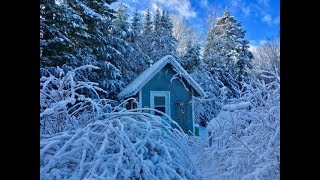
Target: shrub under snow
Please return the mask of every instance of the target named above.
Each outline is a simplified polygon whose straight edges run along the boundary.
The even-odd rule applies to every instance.
[[[197,158],[197,165],[201,166],[201,169],[205,177],[211,177],[222,179],[263,179],[267,180],[276,179],[280,179],[280,79],[278,75],[274,73],[264,71],[259,74],[260,77],[268,77],[268,83],[258,78],[253,78],[252,83],[246,86],[247,90],[243,96],[235,103],[229,105],[223,106],[219,115],[211,120],[207,130],[212,133],[212,143],[211,147],[202,146],[203,150]]]
[[[75,78],[78,72],[85,70],[99,69],[98,67],[90,65],[86,65],[67,72],[60,68],[44,69],[40,69],[42,76],[40,79],[40,134],[52,134],[61,132],[67,130],[73,130],[77,128],[82,127],[94,120],[98,115],[104,112],[111,112],[112,108],[111,109],[112,100],[100,99],[98,92],[106,92],[98,86],[98,83],[87,81],[82,81]],[[94,99],[87,94],[91,94],[96,98]]]
[[[96,69],[96,66],[86,65],[67,72],[59,68],[55,68],[49,71],[48,69],[42,69],[42,76],[40,79],[40,178],[43,179],[198,179],[199,175],[195,169],[190,159],[190,155],[188,147],[188,136],[181,130],[173,129],[160,117],[145,113],[135,112],[136,110],[127,111],[119,106],[115,107],[111,100],[99,99],[99,95],[97,91],[103,91],[96,83],[88,81],[84,82],[76,79],[76,72],[85,69]],[[96,94],[94,100],[87,94]]]
[[[166,126],[164,121],[158,117],[150,114],[127,111],[102,115],[99,120],[89,124],[84,128],[73,131],[59,133],[52,136],[44,135],[41,137],[40,152],[40,175],[41,179],[198,179],[199,175],[196,171],[190,159],[190,154],[187,147],[187,136],[176,129]]]

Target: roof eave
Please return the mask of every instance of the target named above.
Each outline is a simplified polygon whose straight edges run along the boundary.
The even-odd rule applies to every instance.
[[[181,65],[175,64],[179,62],[171,61],[171,60],[167,58],[162,64],[158,70],[154,72],[147,78],[145,82],[143,82],[135,91],[128,93],[127,93],[123,95],[121,93],[117,95],[118,99],[122,99],[127,98],[133,96],[138,93],[140,89],[152,79],[163,67],[169,63],[181,73],[186,80],[191,87],[200,95],[196,97],[205,97],[207,96],[205,92],[203,90],[191,77],[189,78],[183,74],[187,73],[183,68]],[[198,85],[199,87],[196,86]],[[182,73],[180,72],[184,72]]]

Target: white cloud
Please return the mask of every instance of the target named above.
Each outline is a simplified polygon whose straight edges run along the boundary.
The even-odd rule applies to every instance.
[[[250,6],[245,6],[241,7],[241,10],[244,14],[246,16],[250,15],[251,10]]]
[[[160,8],[168,9],[169,10],[174,12],[172,13],[176,13],[178,16],[186,18],[195,17],[196,17],[196,12],[191,8],[191,4],[189,0],[150,0]]]
[[[200,0],[200,6],[204,7],[205,8],[209,7],[208,6],[208,0]]]
[[[280,22],[280,16],[278,16],[274,18],[271,18],[273,17],[269,14],[265,15],[262,19],[262,21],[267,23],[269,25],[278,25]]]
[[[262,18],[262,21],[268,23],[266,24],[270,25],[272,24],[272,20],[271,15],[268,14],[266,15]]]
[[[231,0],[230,2],[232,7],[237,8],[240,4],[239,5],[239,0]]]
[[[233,0],[229,1],[230,3],[230,11],[233,12],[239,11],[245,15],[243,16],[249,16],[252,11],[251,4],[245,1],[239,0]]]
[[[265,7],[269,7],[269,1],[271,0],[258,0],[258,4],[259,4]]]
[[[274,18],[273,23],[275,24],[279,24],[280,22],[280,16],[276,16],[278,17]]]

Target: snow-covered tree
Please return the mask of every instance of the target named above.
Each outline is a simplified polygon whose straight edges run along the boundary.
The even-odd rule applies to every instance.
[[[129,7],[121,3],[117,5],[119,6],[118,7],[116,11],[115,17],[116,17],[113,22],[113,28],[111,31],[113,36],[119,37],[120,38],[124,40],[129,39],[130,39],[131,35],[131,32],[129,32],[130,25],[128,21],[129,17],[128,11],[129,13]]]
[[[186,50],[182,57],[180,58],[181,60],[181,64],[188,73],[192,73],[194,69],[198,67],[199,66],[201,62],[200,55],[200,48],[199,44],[192,45],[192,42],[188,40]]]
[[[41,0],[40,3],[40,67],[51,67],[60,66],[75,59],[75,50],[79,47],[79,43],[73,41],[71,34],[76,38],[80,38],[83,37],[85,30],[84,22],[77,14],[73,9],[69,8],[67,4],[60,4],[55,1],[49,0]]]
[[[144,17],[143,26],[143,31],[142,31],[144,35],[147,35],[151,33],[152,32],[152,28],[151,13],[149,7],[146,11],[146,13]]]
[[[177,52],[180,57],[183,55],[187,48],[189,40],[190,41],[192,45],[197,44],[199,44],[200,38],[198,34],[197,33],[196,29],[192,26],[190,22],[185,19],[181,19],[180,17],[176,16],[172,16],[171,19],[172,17],[173,30],[172,28],[173,33],[173,37],[177,40]]]
[[[227,98],[225,94],[227,93],[226,90],[227,90],[223,83],[219,80],[218,76],[213,76],[211,71],[208,70],[207,65],[201,61],[200,62],[199,66],[195,67],[191,75],[199,84],[203,89],[206,92],[207,96],[206,98],[195,98],[195,103],[194,107],[195,113],[195,119],[196,123],[198,123],[202,120],[209,121],[216,116],[217,116],[221,108],[221,107],[224,103],[226,98]]]
[[[134,49],[130,54],[131,63],[132,69],[135,74],[134,78],[138,75],[142,73],[143,71],[149,67],[148,62],[150,60],[148,55],[144,52],[149,48],[148,44],[149,36],[150,35],[142,34],[142,18],[138,11],[136,10],[135,9],[131,22],[131,28],[132,36],[130,40],[129,39],[129,43],[133,48]]]
[[[141,16],[137,9],[136,9],[133,14],[132,21],[131,19],[131,24],[130,28],[132,33],[132,38],[131,36],[130,42],[135,42],[137,38],[139,38],[141,36],[142,30],[142,21],[141,23],[142,19]]]
[[[40,68],[41,75],[40,82],[40,134],[44,135],[47,134],[53,134],[69,130],[73,130],[82,127],[95,120],[96,117],[102,113],[107,112],[111,112],[111,106],[112,102],[111,100],[101,99],[99,97],[101,93],[108,93],[112,87],[106,91],[100,88],[97,83],[94,82],[78,80],[84,78],[77,78],[82,75],[81,71],[88,71],[90,72],[95,69],[99,69],[97,66],[88,65],[82,66],[70,71],[66,71],[60,68]],[[88,90],[92,95],[88,96]]]
[[[279,179],[280,171],[280,78],[276,72],[266,71],[255,71],[255,72],[249,83],[245,85],[246,89],[241,98],[236,99],[229,104],[223,106],[221,111],[217,117],[213,118],[208,126],[208,130],[211,134],[210,141],[211,146],[207,148],[203,147],[204,151],[197,154],[197,160],[203,172],[207,172],[207,178],[213,177],[217,178],[246,179]],[[267,83],[263,80],[259,76],[267,77],[271,80]]]
[[[218,73],[214,73],[224,84],[230,91],[229,96],[231,97],[235,97],[238,95],[235,89],[237,86],[241,86],[242,80],[246,74],[247,69],[251,67],[250,62],[252,58],[252,54],[248,49],[248,43],[245,39],[244,41],[245,33],[240,23],[233,17],[235,16],[230,16],[228,9],[226,9],[223,17],[219,18],[216,23],[211,27],[207,37],[206,43],[204,47],[203,61],[207,64],[209,69],[212,69]]]
[[[151,14],[149,9],[147,9],[144,19],[142,34],[142,37],[138,43],[140,48],[144,53],[148,60],[152,60],[155,62],[163,57],[167,55],[171,55],[176,56],[176,39],[172,35],[172,28],[173,28],[171,20],[168,13],[164,10],[162,10],[162,14],[158,8],[152,18],[151,20]]]
[[[157,36],[157,35],[160,36],[164,29],[162,22],[162,19],[161,14],[159,9],[156,9],[156,10],[153,16],[153,34]]]
[[[149,51],[146,52],[150,58],[151,59],[155,62],[163,57],[167,55],[171,55],[176,56],[176,40],[173,36],[172,34],[172,30],[173,26],[170,18],[168,13],[164,10],[162,10],[162,13],[157,9],[153,17],[153,30],[151,34],[151,38],[149,35],[149,39],[151,42]]]
[[[222,104],[220,113],[209,122],[208,131],[211,132],[211,136],[205,144],[197,144],[196,149],[204,149],[202,153],[197,153],[195,158],[201,171],[205,173],[204,177],[222,179],[226,178],[237,179],[241,178],[246,179],[279,179],[280,171],[280,77],[277,69],[272,69],[271,63],[266,69],[256,68],[250,74],[249,81],[243,83],[243,88],[238,90],[239,97],[228,100]],[[211,146],[208,148],[208,141]]]
[[[253,54],[248,50],[249,46],[249,42],[245,40],[243,40],[240,45],[236,47],[236,48],[238,55],[238,59],[236,63],[235,68],[236,80],[238,81],[238,85],[239,85],[241,89],[243,81],[248,82],[249,80],[249,70],[252,69],[251,61],[253,58]]]
[[[163,56],[168,55],[178,56],[177,55],[177,50],[176,52],[177,46],[177,41],[173,35],[173,24],[170,16],[169,15],[168,11],[164,10],[162,11],[161,20],[161,25],[163,32],[162,31],[163,51]]]
[[[276,69],[277,72],[280,73],[280,36],[278,35],[270,38],[263,44],[253,50],[254,59],[253,64],[254,67],[258,69],[271,70],[271,71]]]
[[[123,28],[119,16],[116,21],[115,11],[109,8],[109,5],[116,0],[110,0],[106,1],[102,0],[89,1],[85,0],[65,1],[49,1],[45,0],[40,2],[40,53],[40,63],[41,67],[53,67],[66,65],[72,68],[76,68],[83,65],[94,65],[101,68],[95,70],[92,73],[81,76],[90,81],[99,83],[103,89],[108,89],[114,92],[108,94],[112,99],[121,89],[124,84],[123,81],[127,79],[122,77],[126,73],[123,67],[128,64],[126,61],[126,54],[130,48],[124,38],[123,34],[115,34],[115,32],[123,32]],[[119,10],[118,15],[121,14]],[[111,88],[110,86],[118,88]]]
[[[134,69],[134,64],[132,61],[136,60],[134,58],[133,60],[131,55],[134,50],[132,46],[131,46],[129,42],[132,36],[132,31],[130,31],[129,14],[129,7],[121,3],[120,3],[116,11],[115,18],[113,22],[113,27],[111,31],[111,34],[114,40],[110,42],[111,45],[116,48],[121,55],[122,55],[121,59],[114,61],[115,66],[120,70],[125,84],[127,84],[131,82],[136,75],[133,69]]]

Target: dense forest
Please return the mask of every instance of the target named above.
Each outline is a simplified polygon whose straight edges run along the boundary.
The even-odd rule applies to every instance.
[[[71,0],[66,1],[40,0],[40,7],[40,179],[200,179],[220,178],[243,179],[280,179],[280,35],[272,36],[263,44],[249,51],[249,42],[245,37],[245,30],[237,19],[225,8],[222,12],[208,17],[209,24],[205,34],[201,34],[186,20],[170,14],[166,9],[158,9],[154,11],[147,9],[143,13],[118,2],[116,9],[110,6],[117,0]],[[208,96],[195,99],[195,121],[207,128],[211,136],[201,140],[165,125],[161,121],[159,117],[138,111],[125,109],[123,105],[127,101],[120,101],[117,97],[121,90],[149,67],[150,60],[155,62],[167,55],[172,55],[203,89]]]

